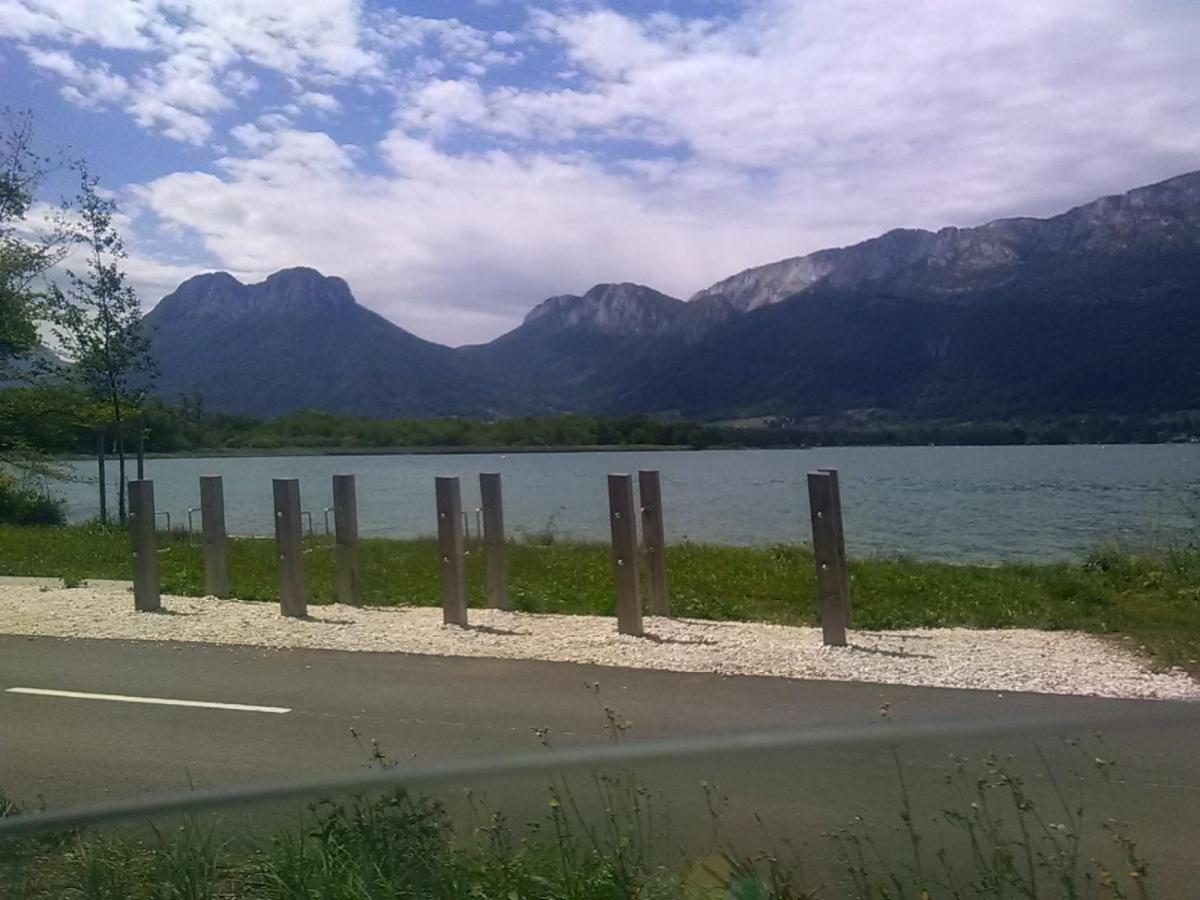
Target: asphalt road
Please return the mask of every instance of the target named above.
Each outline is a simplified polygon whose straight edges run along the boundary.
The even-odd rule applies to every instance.
[[[701,780],[716,780],[742,811],[774,813],[813,827],[833,827],[856,811],[894,819],[898,757],[910,792],[935,802],[952,754],[1014,753],[1037,780],[1036,743],[1065,773],[1074,752],[1058,739],[1102,732],[1103,750],[1086,749],[1085,760],[1101,754],[1119,762],[1102,798],[1150,845],[1172,883],[1200,874],[1200,705],[657,672],[538,662],[0,636],[0,788],[25,802],[41,798],[52,808],[212,786],[305,778],[355,771],[366,759],[352,729],[400,764],[535,751],[544,739],[557,748],[609,741],[605,705],[627,726],[627,741],[787,728],[830,739],[808,748],[682,758],[641,767],[638,773],[669,795],[697,801]],[[541,803],[546,778],[495,778],[476,785],[500,799]],[[152,704],[28,692],[69,692],[270,708],[261,710]],[[864,728],[880,740],[839,740],[838,728]]]

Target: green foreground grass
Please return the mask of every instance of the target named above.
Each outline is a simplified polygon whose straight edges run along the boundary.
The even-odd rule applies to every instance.
[[[979,760],[953,759],[939,791],[909,790],[900,751],[892,751],[896,772],[895,813],[880,820],[847,814],[847,826],[810,834],[798,823],[781,834],[761,819],[751,838],[725,824],[731,801],[714,783],[701,783],[706,814],[685,849],[673,828],[671,799],[628,770],[594,771],[587,776],[548,775],[542,816],[517,822],[468,791],[469,813],[456,820],[439,801],[400,790],[314,802],[283,826],[249,828],[192,816],[141,826],[140,830],[72,831],[0,842],[0,898],[103,900],[376,900],[830,900],[922,900],[1033,897],[1091,900],[1158,897],[1151,864],[1124,821],[1095,809],[1096,789],[1105,787],[1112,761],[1094,755],[1093,745],[1070,741],[1065,766],[1038,752],[1042,765],[1027,777],[1019,760],[989,756]],[[25,814],[0,793],[0,817]]]
[[[1200,674],[1200,546],[1185,546],[1160,552],[1130,553],[1115,547],[1101,548],[1082,561],[1045,564],[957,565],[901,558],[855,559],[850,562],[854,628],[865,630],[955,626],[1001,628],[1073,629],[1126,638],[1161,665],[1178,665]],[[673,614],[685,617],[800,625],[817,623],[811,550],[794,544],[752,548],[683,543],[668,549],[668,578]],[[528,612],[612,615],[613,597],[609,550],[604,544],[564,542],[545,537],[541,542],[515,542],[509,547],[510,592],[515,608]],[[0,527],[0,574],[58,577],[70,584],[90,578],[131,579],[128,536],[116,527]],[[436,546],[431,539],[363,539],[361,546],[366,602],[370,605],[430,605],[439,602]],[[273,600],[278,597],[273,540],[241,538],[230,540],[230,568],[233,596],[248,600]],[[184,533],[160,534],[159,571],[164,593],[203,595],[203,574],[199,542]],[[335,564],[331,538],[316,537],[306,540],[305,568],[311,603],[329,603],[335,599]],[[477,546],[471,545],[466,559],[470,605],[484,605],[482,557]]]

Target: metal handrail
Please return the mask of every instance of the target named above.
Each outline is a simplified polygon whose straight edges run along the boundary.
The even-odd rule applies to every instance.
[[[189,534],[193,532],[193,517],[194,513],[203,511],[201,507],[192,507],[187,510],[187,526]]]
[[[165,511],[160,511],[155,513],[155,518],[162,517],[166,517],[166,529],[169,533],[172,529],[171,522],[171,517],[169,512]]]

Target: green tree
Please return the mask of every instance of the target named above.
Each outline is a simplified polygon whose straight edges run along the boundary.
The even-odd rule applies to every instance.
[[[83,164],[77,164],[81,186],[74,207],[75,216],[71,224],[71,237],[87,261],[82,274],[68,268],[65,287],[53,287],[49,307],[53,331],[70,366],[68,375],[105,406],[105,417],[112,425],[118,457],[118,517],[123,524],[126,520],[126,469],[125,426],[143,399],[154,372],[143,327],[140,303],[121,266],[126,254],[121,236],[115,227],[116,201],[100,192],[97,181]]]
[[[63,258],[69,238],[60,215],[50,216],[50,221],[41,225],[28,221],[38,189],[50,170],[52,159],[38,154],[34,149],[32,113],[14,113],[6,108],[0,114],[0,379],[27,376],[31,368],[26,357],[39,346],[36,324],[40,305],[46,296],[44,276]]]
[[[37,328],[38,316],[47,293],[47,273],[63,258],[68,242],[60,210],[48,217],[31,217],[38,191],[55,162],[34,149],[33,114],[0,110],[0,393],[0,467],[8,472],[1,486],[7,499],[5,515],[13,516],[13,510],[29,499],[35,505],[52,502],[44,497],[46,479],[65,477],[66,469],[53,463],[45,454],[62,449],[62,444],[71,439],[59,430],[70,416],[57,414],[62,407],[74,410],[79,404],[37,382],[50,366],[51,358],[40,345]]]
[[[22,227],[33,201],[34,192],[43,172],[41,161],[32,151],[32,121],[27,114],[19,117],[6,110],[7,127],[0,141],[0,361],[6,361],[31,349],[36,340],[31,289],[32,282],[47,266],[43,264],[41,247],[24,236]]]

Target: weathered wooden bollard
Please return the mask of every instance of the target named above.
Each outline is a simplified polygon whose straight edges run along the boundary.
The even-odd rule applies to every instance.
[[[506,610],[510,609],[507,579],[507,565],[502,496],[501,477],[499,473],[480,473],[480,484],[482,519],[482,533],[485,563],[485,576],[487,605],[492,608]]]
[[[845,542],[844,529],[838,472],[837,468],[818,468],[816,471],[830,475],[833,495],[832,510],[835,526],[839,581],[845,624],[848,629],[851,625],[852,615],[852,609]]]
[[[838,561],[836,526],[833,513],[834,505],[833,479],[828,472],[813,471],[807,474],[819,608],[824,644],[838,646],[846,645],[846,617],[842,597]]]
[[[333,490],[337,592],[338,602],[359,607],[363,604],[363,591],[359,553],[356,490],[356,480],[354,475],[335,475],[333,477]]]
[[[161,601],[157,566],[155,501],[153,481],[147,480],[130,480],[128,484],[129,508],[129,526],[131,538],[131,553],[133,573],[135,607],[136,611],[155,611],[161,609]]]
[[[642,529],[642,543],[649,580],[649,609],[651,614],[657,616],[670,616],[666,576],[665,535],[663,520],[660,475],[657,470],[640,470],[638,474]]]
[[[223,495],[223,482],[221,476],[200,476],[201,541],[206,594],[226,599],[229,595],[229,584],[226,528]]]
[[[444,623],[466,626],[468,622],[465,581],[463,534],[460,525],[462,511],[459,481],[458,477],[437,477],[435,481],[438,528],[438,549],[441,578]]]
[[[305,617],[307,613],[307,598],[304,580],[300,493],[298,479],[273,479],[276,544],[281,614],[290,617]]]
[[[632,477],[627,474],[609,474],[608,487],[612,541],[612,555],[616,600],[616,609],[619,633],[639,636],[643,635],[643,626],[639,584],[637,544],[637,527],[634,509]]]

